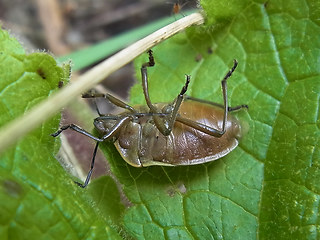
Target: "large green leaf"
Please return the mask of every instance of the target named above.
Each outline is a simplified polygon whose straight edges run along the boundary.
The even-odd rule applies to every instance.
[[[108,213],[116,213],[122,209],[117,203],[113,205],[114,209],[107,209],[104,216],[91,207],[92,198],[85,194],[74,184],[55,158],[55,140],[49,135],[58,129],[60,118],[59,114],[39,127],[0,156],[0,239],[94,239],[117,238],[117,233],[105,223],[115,219]],[[69,77],[70,65],[57,66],[56,61],[49,54],[41,53],[25,54],[23,49],[15,39],[10,37],[6,31],[0,29],[0,126],[19,116],[36,104],[47,97],[61,85],[61,81],[66,82]],[[119,202],[119,195],[116,190],[112,195],[115,203]],[[106,179],[105,184],[109,186],[115,185],[112,179]],[[91,192],[95,189],[93,184]],[[114,187],[109,189],[114,191]]]
[[[238,60],[239,66],[228,83],[230,105],[249,104],[249,111],[240,111],[235,114],[249,131],[243,138],[238,148],[225,157],[214,162],[196,166],[178,167],[153,167],[138,169],[126,165],[115,150],[108,150],[113,171],[123,185],[125,194],[134,205],[125,213],[124,222],[126,229],[138,239],[253,239],[316,239],[320,232],[318,215],[319,201],[320,160],[319,139],[320,53],[319,1],[270,1],[203,1],[201,1],[208,17],[207,25],[203,28],[196,27],[181,34],[153,49],[156,63],[155,67],[149,69],[150,93],[153,102],[172,101],[179,92],[185,81],[184,74],[192,74],[192,79],[187,94],[197,97],[222,103],[220,81],[231,66],[234,58]],[[144,103],[141,87],[138,83],[131,91],[131,103],[136,104]],[[140,79],[140,65],[148,59],[146,55],[136,60],[137,78]]]
[[[49,135],[58,128],[59,116],[49,120],[6,152],[0,159],[0,239],[78,239],[91,239],[118,238],[115,228],[123,233],[121,227],[123,223],[128,234],[139,239],[316,239],[319,234],[318,210],[319,206],[320,154],[319,146],[320,132],[319,108],[320,90],[320,4],[318,0],[300,1],[251,1],[203,0],[201,3],[207,15],[207,24],[203,27],[195,27],[154,48],[156,66],[149,69],[150,93],[153,102],[173,101],[186,80],[184,74],[192,74],[192,79],[187,95],[222,103],[220,81],[237,58],[239,65],[232,77],[228,81],[229,105],[248,104],[250,108],[233,114],[242,121],[247,132],[236,149],[225,157],[216,161],[196,166],[134,168],[125,163],[111,144],[102,145],[111,164],[111,169],[120,182],[125,194],[132,205],[124,212],[115,183],[109,176],[91,182],[87,190],[78,188],[64,171],[55,158],[56,149],[54,140]],[[68,69],[60,68],[50,56],[40,53],[25,55],[20,45],[5,32],[0,31],[0,95],[1,125],[20,115],[40,100],[46,98],[67,76]],[[141,87],[138,83],[131,91],[131,104],[144,103]],[[140,65],[148,59],[145,54],[136,61],[137,77],[140,80]]]

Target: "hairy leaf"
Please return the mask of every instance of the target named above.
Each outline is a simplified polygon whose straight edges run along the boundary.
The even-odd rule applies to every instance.
[[[56,131],[59,125],[60,114],[47,121],[0,156],[0,239],[104,239],[108,238],[115,239],[119,236],[106,222],[111,220],[97,212],[90,202],[92,198],[83,194],[81,190],[74,184],[55,158],[56,150],[54,138],[49,135]],[[69,65],[57,66],[56,61],[49,55],[45,53],[39,53],[25,54],[24,50],[14,38],[10,37],[6,31],[0,29],[0,109],[1,113],[0,122],[1,126],[21,115],[37,103],[50,95],[64,82],[68,81],[70,69]]]

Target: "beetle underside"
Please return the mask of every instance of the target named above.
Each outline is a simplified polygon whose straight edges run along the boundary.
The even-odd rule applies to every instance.
[[[229,115],[226,124],[226,131],[221,137],[215,137],[176,121],[172,130],[168,136],[164,136],[155,125],[151,115],[137,117],[131,121],[121,129],[116,139],[114,139],[114,143],[121,156],[131,165],[137,167],[142,167],[154,165],[163,165],[168,166],[200,164],[218,159],[224,156],[233,150],[238,144],[238,140],[241,136],[241,128],[239,122],[233,117]],[[183,117],[221,130],[223,123],[223,111],[221,108],[207,104],[187,100],[181,103],[178,114]],[[100,120],[95,121],[95,126],[102,135],[106,134],[113,125],[114,127],[115,122],[105,121]],[[167,104],[164,103],[154,104],[161,109]],[[135,108],[139,113],[146,106],[139,106]],[[122,115],[130,114],[130,112],[125,111]]]
[[[76,183],[82,187],[86,187],[89,182],[93,170],[95,157],[99,143],[105,141],[113,141],[117,149],[127,163],[135,167],[142,167],[154,165],[170,166],[185,165],[191,165],[209,162],[221,158],[233,150],[238,144],[238,140],[241,135],[241,127],[238,121],[227,113],[242,108],[248,108],[247,104],[234,107],[228,107],[227,88],[227,80],[232,74],[237,66],[237,60],[221,82],[223,93],[224,104],[219,104],[204,100],[198,99],[185,95],[191,78],[188,74],[185,84],[176,98],[172,103],[166,103],[152,104],[149,97],[148,86],[147,68],[155,65],[152,51],[149,49],[149,62],[142,65],[141,70],[143,91],[147,105],[134,108],[109,94],[84,94],[83,98],[92,98],[101,97],[105,98],[115,105],[125,110],[117,115],[103,115],[98,111],[100,116],[93,121],[96,128],[103,137],[96,137],[77,126],[72,124],[61,127],[56,133],[52,134],[55,138],[63,131],[69,128],[87,136],[97,141],[94,151],[90,169],[84,184]]]

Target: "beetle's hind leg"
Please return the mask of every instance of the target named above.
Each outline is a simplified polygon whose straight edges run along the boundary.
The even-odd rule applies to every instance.
[[[228,112],[236,111],[244,108],[249,109],[249,106],[247,104],[244,104],[240,105],[232,107],[228,107]]]
[[[223,108],[224,109],[224,113],[222,129],[221,130],[212,128],[212,127],[202,124],[189,119],[184,118],[180,116],[177,116],[176,120],[186,125],[196,129],[209,135],[217,137],[221,137],[225,132],[227,118],[227,114],[228,112],[237,110],[243,108],[248,108],[248,106],[246,105],[241,105],[234,107],[229,107],[228,105],[227,88],[227,79],[231,77],[232,74],[236,68],[238,64],[239,63],[235,60],[234,59],[234,64],[233,66],[227,73],[221,82],[223,94],[224,104],[220,104],[203,100],[196,99],[191,97],[187,97],[187,99],[189,99],[201,102],[206,103]]]
[[[178,116],[176,117],[176,121],[177,121],[188,126],[193,128],[197,130],[212,136],[217,137],[221,137],[224,133],[224,131],[216,129],[201,123],[185,118],[181,117],[182,116]]]
[[[215,106],[220,108],[224,108],[224,105],[219,103],[214,102],[202,99],[196,98],[191,96],[185,95],[184,98],[184,100],[188,100],[192,101],[199,102]],[[248,109],[249,108],[248,105],[244,104],[240,105],[239,105],[232,107],[228,106],[228,112],[236,111],[241,109],[244,108]]]

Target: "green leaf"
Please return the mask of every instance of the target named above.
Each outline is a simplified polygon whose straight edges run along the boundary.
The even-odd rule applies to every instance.
[[[235,58],[240,64],[228,82],[229,105],[248,104],[250,109],[234,113],[247,131],[237,148],[225,157],[213,162],[195,166],[134,168],[126,164],[111,144],[101,145],[111,164],[111,170],[118,179],[131,206],[124,212],[115,183],[109,176],[92,181],[87,190],[79,189],[61,167],[54,157],[58,146],[49,135],[58,128],[59,116],[49,120],[0,157],[0,239],[73,239],[77,238],[90,239],[118,238],[115,228],[124,238],[153,239],[316,239],[319,234],[319,209],[320,151],[319,143],[320,135],[319,105],[320,93],[320,19],[320,2],[315,0],[301,1],[252,1],[202,0],[201,3],[206,13],[208,23],[203,27],[195,27],[153,48],[157,66],[148,69],[150,84],[150,95],[153,102],[172,101],[178,94],[185,81],[185,74],[191,74],[192,78],[187,94],[196,97],[222,103],[220,81],[232,65]],[[51,57],[42,53],[27,55],[17,42],[2,30],[0,37],[0,95],[1,125],[24,113],[29,108],[52,93],[61,80],[68,78],[68,68],[59,68]],[[131,91],[131,104],[144,104],[141,86],[137,84]],[[140,65],[148,60],[145,54],[136,61],[137,77],[140,80]],[[122,224],[129,235],[123,233]]]
[[[49,135],[59,128],[60,114],[47,121],[0,156],[0,239],[104,239],[108,238],[115,239],[119,237],[114,228],[105,223],[112,220],[102,215],[92,204],[92,198],[81,189],[75,185],[55,158],[56,152],[55,139]],[[0,122],[1,126],[21,115],[40,101],[48,97],[69,79],[70,65],[58,66],[54,58],[45,53],[38,53],[26,54],[20,44],[5,31],[0,29],[0,109],[1,113]],[[119,204],[112,212],[119,215],[122,209]]]
[[[153,49],[156,63],[155,67],[148,69],[150,94],[152,102],[172,101],[178,94],[185,81],[185,74],[192,74],[191,82],[187,94],[196,97],[222,103],[222,96],[220,82],[232,65],[233,59],[238,59],[239,65],[232,77],[228,81],[228,90],[230,105],[249,104],[249,110],[235,113],[248,131],[237,148],[225,157],[216,161],[196,166],[176,167],[151,167],[140,169],[134,168],[125,163],[114,149],[106,149],[113,171],[124,187],[124,191],[130,201],[134,204],[124,215],[124,224],[128,232],[138,239],[316,239],[320,232],[318,214],[320,189],[318,184],[320,179],[320,130],[319,110],[320,88],[320,22],[319,18],[320,2],[315,0],[303,1],[258,1],[208,1],[202,0],[202,4],[208,18],[206,27],[196,27],[176,36]],[[131,104],[144,104],[141,86],[137,83],[131,91]],[[147,54],[135,61],[138,79],[140,79],[140,65],[147,60]],[[209,25],[218,21],[218,27]]]

